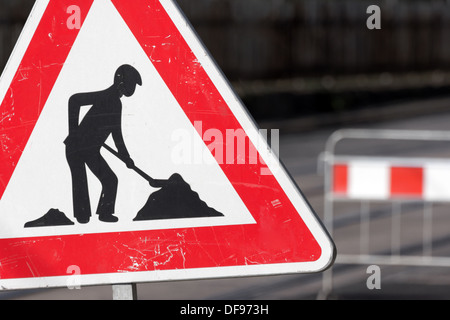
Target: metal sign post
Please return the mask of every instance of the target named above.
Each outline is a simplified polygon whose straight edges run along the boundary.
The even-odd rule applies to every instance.
[[[134,282],[133,284],[116,284],[112,286],[113,294],[113,300],[137,300],[137,286]]]

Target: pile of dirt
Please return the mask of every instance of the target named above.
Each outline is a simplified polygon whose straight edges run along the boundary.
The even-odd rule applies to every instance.
[[[151,194],[147,202],[137,215],[133,220],[134,221],[169,219],[191,218],[208,217],[218,217],[223,216],[223,214],[208,206],[205,202],[201,200],[197,192],[193,191],[188,183],[187,184],[179,174],[174,174],[168,179],[168,184],[159,190]]]

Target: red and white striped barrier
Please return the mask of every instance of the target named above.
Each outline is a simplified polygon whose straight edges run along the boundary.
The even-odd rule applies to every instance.
[[[443,160],[429,159],[373,158],[351,158],[343,160],[338,159],[334,161],[333,170],[332,193],[335,198],[366,200],[414,199],[429,201],[450,201],[450,161]]]

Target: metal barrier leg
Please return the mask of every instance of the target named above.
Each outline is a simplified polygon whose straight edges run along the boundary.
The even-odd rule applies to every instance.
[[[362,203],[361,201],[360,230],[360,253],[363,254],[369,254],[370,246],[370,207],[369,202],[365,201],[363,201]]]
[[[333,235],[334,224],[333,209],[333,200],[331,194],[331,179],[333,168],[328,165],[324,166],[325,175],[326,179],[324,185],[324,224],[329,233],[331,238]],[[318,300],[326,300],[331,293],[333,289],[333,267],[327,270],[322,273],[322,288],[317,297]]]
[[[425,202],[424,205],[424,215],[423,236],[423,255],[428,257],[432,256],[432,230],[433,208],[433,203],[429,202]]]
[[[331,268],[327,270],[322,273],[322,288],[320,292],[318,293],[317,300],[327,300],[331,293],[333,289],[333,269],[331,266]]]
[[[394,201],[392,204],[392,220],[391,227],[392,225],[391,234],[391,256],[396,257],[400,256],[401,252],[401,208],[402,204],[398,201]]]

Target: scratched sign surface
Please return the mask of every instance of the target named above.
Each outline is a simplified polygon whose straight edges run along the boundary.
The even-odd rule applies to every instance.
[[[0,81],[1,116],[0,123],[0,289],[8,289],[67,286],[75,272],[81,285],[206,278],[321,271],[330,266],[334,257],[334,245],[303,196],[265,142],[264,132],[260,132],[172,0],[83,0],[74,5],[70,0],[37,1]]]

